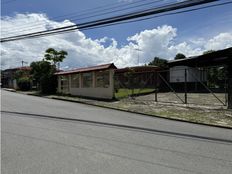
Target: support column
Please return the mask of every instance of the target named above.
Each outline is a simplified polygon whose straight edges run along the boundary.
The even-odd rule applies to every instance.
[[[114,93],[115,95],[114,86],[114,71],[115,70],[111,69],[109,71],[109,86],[111,89],[112,94],[112,98],[115,98]]]
[[[96,86],[96,72],[94,72],[96,71],[92,72],[92,88],[95,88]]]
[[[58,92],[61,93],[61,76],[58,76]]]
[[[228,109],[232,109],[232,65],[231,62],[228,66],[227,71],[228,69]]]
[[[68,78],[68,94],[71,94],[71,75],[69,73]]]

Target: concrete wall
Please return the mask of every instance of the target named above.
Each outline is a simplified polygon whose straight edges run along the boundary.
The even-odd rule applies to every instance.
[[[115,70],[111,69],[109,71],[109,80],[110,84],[108,88],[103,88],[95,87],[95,80],[96,82],[95,76],[95,72],[91,72],[93,73],[93,83],[92,87],[87,88],[83,88],[82,81],[82,75],[80,72],[79,85],[80,85],[79,88],[72,88],[71,81],[71,75],[66,75],[69,76],[69,89],[67,90],[61,90],[61,79],[59,75],[58,80],[58,92],[63,93],[79,96],[97,98],[108,99],[112,99],[114,96],[114,71]]]

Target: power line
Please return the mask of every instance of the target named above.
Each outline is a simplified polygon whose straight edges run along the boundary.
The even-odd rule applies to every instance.
[[[162,14],[149,17],[142,18],[140,19],[125,21],[115,23],[111,24],[103,25],[104,26],[99,26],[83,29],[80,31],[94,29],[105,27],[116,25],[123,24],[131,23],[147,20],[160,17],[173,15],[185,13],[195,11],[204,9],[214,7],[220,6],[228,4],[232,4],[232,2],[227,2],[225,3],[217,4],[205,6],[203,7],[193,8],[188,10],[184,10],[176,12],[166,13]],[[69,31],[72,32],[74,31]]]
[[[32,33],[30,34],[15,36],[17,37],[21,37],[26,36],[32,37],[46,35],[50,34],[49,35],[57,33],[61,33],[62,31],[62,33],[78,29],[82,29],[83,31],[83,29],[94,28],[96,26],[103,25],[101,26],[105,25],[104,26],[109,23],[116,22],[120,22],[121,19],[117,19],[114,21],[110,20],[112,21],[104,21],[104,18],[103,20],[95,21],[93,22],[99,22],[96,24],[89,22],[91,23],[85,23],[81,25],[77,26],[79,25],[67,26],[69,27],[63,27],[48,31]],[[21,39],[22,38],[18,38],[12,37],[15,40]],[[129,19],[131,18],[131,16],[128,18],[126,15],[127,19]],[[62,30],[60,31],[53,31],[55,30]],[[167,11],[167,10],[168,9],[164,10]],[[161,11],[157,12],[160,13],[160,12]],[[86,24],[87,26],[84,25]],[[160,10],[159,8],[158,10]],[[125,17],[124,15],[123,17]],[[9,39],[8,37],[7,39]],[[170,9],[169,10],[170,12]],[[85,26],[82,26],[83,25]],[[35,35],[36,34],[38,35]],[[4,40],[3,41],[4,43]]]
[[[114,3],[110,5],[101,6],[94,8],[86,10],[80,11],[86,13],[72,13],[65,15],[59,16],[50,19],[52,20],[59,19],[63,19],[61,20],[67,19],[62,17],[71,17],[71,19],[71,21],[73,17],[76,21],[79,18],[75,19],[74,17],[81,17],[83,16],[83,18],[91,16],[93,16],[93,14],[97,14],[98,16],[98,12],[103,13],[101,12],[112,10],[114,10],[120,7],[125,7],[129,6],[143,2],[143,3],[147,1],[152,1],[150,0],[140,0],[129,3],[125,4],[126,5],[122,4],[118,5],[118,2],[116,6],[115,4],[117,3]],[[153,0],[152,2],[144,4],[142,4],[139,6],[147,5],[151,3],[158,3],[166,0]],[[12,28],[4,28],[3,26],[2,30],[3,29],[2,31],[6,30],[7,31],[11,30],[12,32]],[[35,22],[31,24],[35,24],[39,22]],[[129,8],[134,8],[134,6],[133,6]],[[24,28],[26,27],[22,27],[20,28]],[[88,14],[92,13],[91,14],[91,15]],[[111,8],[106,8],[109,7]],[[71,14],[71,16],[69,15]],[[75,14],[77,15],[74,15]],[[40,23],[41,25],[41,22]],[[18,31],[18,28],[17,29]]]
[[[149,5],[160,2],[165,1],[163,0],[158,0],[151,2],[138,5],[130,7],[127,7],[122,9],[114,10],[109,12],[99,11],[102,13],[92,13],[91,11],[91,15],[85,16],[84,16],[81,18],[72,18],[68,20],[76,21],[79,20],[92,18],[95,17],[102,16],[107,14],[111,14],[122,11],[129,10],[135,8],[144,6]],[[12,33],[12,27],[10,30],[11,32],[7,32],[7,35],[16,33],[21,32],[29,31],[36,28],[39,28],[35,26],[40,26],[40,24],[37,25],[33,26],[24,30],[18,30],[17,28],[17,32],[15,29]],[[170,3],[166,3],[163,5],[172,4]],[[105,11],[107,11],[113,8],[110,8]],[[140,2],[142,1],[138,1],[136,2]],[[86,13],[84,14],[88,14],[90,13]],[[21,28],[25,28],[27,27],[23,27]],[[80,17],[83,15],[78,16]],[[146,0],[142,0],[144,1]],[[9,29],[7,30],[9,31]]]
[[[194,7],[192,6],[200,5],[216,1],[217,0],[194,0],[190,1],[186,1],[177,3],[172,5],[168,5],[163,7],[150,9],[143,11],[141,11],[124,15],[116,16],[111,18],[107,18],[89,22],[78,25],[74,25],[63,27],[58,28],[51,30],[21,35],[6,38],[2,38],[0,42],[6,42],[16,40],[24,39],[28,38],[39,37],[47,35],[62,33],[67,32],[78,29],[80,30],[93,28],[96,27],[105,26],[105,25],[117,23],[134,19],[143,17],[171,11],[173,11],[189,7]]]

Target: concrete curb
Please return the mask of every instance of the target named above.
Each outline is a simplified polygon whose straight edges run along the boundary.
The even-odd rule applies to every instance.
[[[190,121],[178,119],[176,118],[164,117],[157,115],[152,115],[144,113],[140,113],[140,112],[133,111],[117,108],[111,107],[100,105],[90,103],[81,101],[77,101],[68,99],[64,99],[57,97],[50,97],[37,95],[31,94],[27,94],[21,93],[19,94],[30,95],[40,97],[46,98],[48,99],[52,99],[64,101],[70,102],[83,104],[98,107],[105,108],[119,111],[131,113],[145,116],[150,117],[164,119],[168,120],[177,121],[181,122],[194,124],[199,125],[214,127],[219,128],[228,129],[232,130],[232,127],[219,125],[216,125],[204,123]],[[16,91],[10,91],[13,92],[18,92]]]
[[[93,104],[86,102],[81,101],[77,101],[66,99],[64,99],[56,97],[52,97],[49,99],[52,99],[71,102],[77,103],[84,104],[88,105],[93,106],[104,108],[115,110],[118,110],[119,111],[131,113],[141,115],[149,117],[158,118],[169,120],[178,121],[188,123],[199,125],[215,127],[219,128],[230,129],[231,131],[232,127],[229,127],[220,125],[216,125],[204,123],[200,123],[191,121],[183,120],[174,118],[164,117],[157,115],[152,115],[144,113],[142,113],[134,111],[126,110],[118,108],[110,107],[101,105]],[[44,98],[48,98],[50,97],[46,97]]]

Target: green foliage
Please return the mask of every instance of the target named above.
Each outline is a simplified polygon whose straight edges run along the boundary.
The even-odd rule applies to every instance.
[[[124,98],[129,96],[138,95],[148,94],[155,91],[154,90],[154,89],[149,88],[139,89],[132,89],[134,90],[130,89],[121,88],[119,89],[115,92],[115,98],[117,99]]]
[[[30,90],[31,86],[31,81],[29,72],[24,70],[19,70],[17,71],[16,71],[14,75],[14,80],[15,78],[17,82],[17,86],[20,88],[18,89],[25,91]]]
[[[158,58],[160,57],[156,57],[152,60],[154,61],[152,61],[147,65],[152,65],[157,66],[161,68],[168,68],[167,61],[166,59]]]
[[[17,70],[14,75],[14,79],[18,80],[19,79],[23,77],[28,77],[29,79],[30,75],[30,71],[24,70]]]
[[[176,54],[176,55],[174,59],[175,60],[181,59],[185,59],[186,57],[184,54],[180,53]]]
[[[207,70],[208,86],[214,88],[218,88],[216,87],[223,88],[224,88],[226,78],[227,70],[226,71],[225,67],[211,67],[207,69]]]
[[[203,55],[215,52],[214,50],[207,50],[209,51],[205,51],[204,50]]]
[[[31,89],[31,79],[30,81],[29,77],[22,77],[18,79],[17,82],[19,89],[23,91],[27,91]]]
[[[31,72],[33,79],[34,80],[38,83],[41,93],[46,94],[55,93],[57,88],[57,77],[53,74],[57,71],[56,70],[57,63],[62,62],[64,59],[68,54],[67,52],[62,50],[60,51],[56,51],[55,49],[51,48],[50,48],[46,50],[44,57],[45,57],[44,60],[35,62],[32,62],[30,66],[31,66],[32,69]]]
[[[57,63],[62,62],[68,54],[67,52],[63,50],[59,51],[56,50],[52,48],[48,48],[50,49],[47,49],[45,54],[44,56],[46,61],[52,62],[54,64],[52,65],[57,65]]]
[[[56,69],[54,65],[51,65],[51,63],[46,61],[38,61],[36,62],[32,62],[30,66],[31,66],[32,69],[31,72],[33,79],[38,82],[39,88],[42,91],[40,92],[46,94],[50,93],[54,93],[56,92],[57,84],[56,79],[54,76],[55,71],[56,73]]]
[[[26,75],[25,71],[21,70],[17,70],[14,75],[14,78],[18,81],[20,78],[25,76]]]

